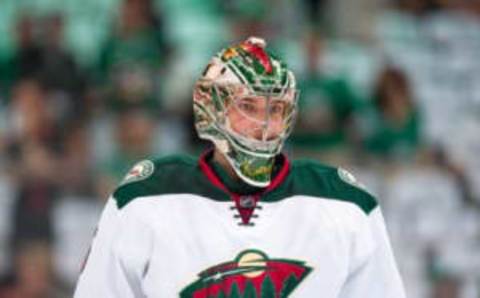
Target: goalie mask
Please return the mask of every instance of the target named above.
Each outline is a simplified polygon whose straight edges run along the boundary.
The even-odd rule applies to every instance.
[[[237,45],[223,50],[209,62],[203,74],[194,87],[194,106],[195,126],[200,138],[211,140],[231,165],[238,176],[247,183],[259,187],[266,187],[270,182],[275,156],[280,153],[284,142],[290,133],[292,129],[297,108],[297,95],[295,79],[293,73],[276,57],[265,50],[265,43],[262,39],[253,37]]]

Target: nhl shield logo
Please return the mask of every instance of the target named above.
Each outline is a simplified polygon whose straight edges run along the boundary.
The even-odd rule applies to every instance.
[[[254,208],[256,204],[255,199],[253,196],[241,196],[239,199],[239,206],[242,208]]]
[[[234,261],[223,263],[209,268],[198,274],[198,279],[181,291],[180,298],[285,298],[288,297],[310,272],[313,269],[307,266],[301,261],[282,259],[271,259],[264,253],[258,250],[247,250],[242,252],[236,257]]]

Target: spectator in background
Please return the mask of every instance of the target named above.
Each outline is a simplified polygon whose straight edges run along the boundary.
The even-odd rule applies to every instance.
[[[17,49],[9,59],[5,67],[4,84],[7,90],[13,87],[17,81],[28,79],[34,79],[41,83],[47,93],[51,93],[50,98],[56,102],[51,105],[55,110],[55,115],[60,125],[64,125],[66,121],[82,114],[85,105],[81,102],[84,85],[84,80],[72,56],[63,46],[63,18],[61,14],[52,14],[43,19],[35,18],[28,16],[23,16],[18,23],[16,28],[17,38]]]
[[[96,197],[96,187],[95,183],[96,179],[95,170],[93,164],[93,159],[90,150],[90,137],[86,129],[86,124],[82,122],[78,122],[73,124],[68,130],[68,134],[63,138],[62,155],[60,166],[61,168],[62,176],[58,178],[61,182],[62,190],[62,197],[72,197],[91,198]]]
[[[55,179],[56,176],[60,175],[56,166],[55,156],[44,147],[37,144],[29,144],[22,147],[22,159],[20,165],[19,181],[17,187],[16,198],[14,202],[13,212],[13,244],[15,249],[22,241],[39,240],[44,241],[49,243],[53,241],[52,220],[52,206],[58,194],[58,186]]]
[[[320,66],[322,56],[326,41],[319,34],[312,32],[307,35],[304,45],[307,70],[307,75],[299,83],[300,89],[299,112],[297,128],[291,138],[291,142],[295,149],[304,149],[317,152],[333,149],[338,149],[344,146],[349,139],[354,114],[360,107],[362,102],[352,89],[347,81],[340,77],[334,77],[323,71]]]
[[[39,143],[58,148],[59,134],[57,130],[52,116],[50,103],[48,99],[48,93],[38,80],[29,78],[18,81],[12,88],[12,99],[9,108],[9,116],[11,119],[11,132],[13,138],[22,143]]]
[[[43,32],[42,66],[38,75],[52,102],[51,104],[57,124],[64,127],[69,121],[83,116],[86,111],[87,106],[83,100],[85,84],[85,80],[71,53],[65,49],[63,40],[64,20],[62,14],[51,14],[42,22]]]
[[[12,89],[12,96],[7,115],[9,117],[8,126],[8,133],[5,137],[10,153],[14,154],[19,152],[22,146],[26,144],[35,144],[48,147],[53,150],[59,149],[59,133],[54,124],[54,120],[52,116],[48,99],[48,94],[39,81],[34,79],[22,79],[15,84]]]
[[[15,33],[17,42],[16,49],[11,57],[7,58],[6,64],[2,76],[5,84],[3,84],[6,89],[10,89],[15,82],[21,79],[35,77],[42,67],[42,51],[38,41],[38,27],[33,17],[28,15],[23,15],[18,21],[15,28]]]
[[[167,59],[167,50],[161,25],[161,19],[155,15],[152,2],[148,0],[124,0],[120,9],[120,17],[117,22],[114,31],[102,51],[100,61],[100,75],[107,80],[106,87],[107,104],[109,108],[118,111],[125,109],[138,107],[159,110],[161,102],[159,96],[161,71],[165,68]]]
[[[54,275],[52,269],[52,260],[50,244],[42,241],[29,241],[21,244],[15,253],[14,262],[15,260],[13,285],[9,286],[6,296],[1,296],[7,298],[54,298],[67,297],[63,291],[55,286],[56,285]]]
[[[409,82],[406,76],[401,70],[388,66],[380,73],[374,92],[373,99],[373,106],[369,116],[370,123],[370,127],[366,137],[365,146],[368,152],[385,157],[391,157],[400,155],[402,157],[413,156],[420,143],[420,125],[419,112],[413,101]]]
[[[140,159],[144,159],[152,154],[153,146],[152,142],[155,125],[153,116],[143,110],[129,110],[118,115],[116,119],[115,135],[116,139],[116,150],[109,159],[105,161],[101,167],[100,192],[107,195],[101,197],[107,197],[116,185],[120,182],[124,175],[125,171],[132,167],[134,163]]]
[[[6,142],[8,157],[7,159],[11,177],[15,184],[12,224],[12,231],[11,235],[13,248],[17,248],[19,244],[25,241],[39,240],[51,243],[52,239],[51,208],[58,192],[55,178],[59,176],[56,166],[59,146],[59,134],[54,128],[48,108],[45,91],[37,80],[25,79],[20,81],[14,86],[8,115],[11,120]]]

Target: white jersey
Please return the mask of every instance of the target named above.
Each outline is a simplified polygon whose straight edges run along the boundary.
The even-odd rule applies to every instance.
[[[324,166],[308,161],[299,161],[290,166],[285,158],[284,165],[267,190],[258,195],[242,196],[229,193],[204,160],[198,162],[182,157],[172,157],[153,162],[145,161],[137,164],[108,201],[99,223],[97,234],[93,241],[88,260],[77,284],[75,298],[135,298],[139,297],[158,298],[262,297],[275,298],[293,297],[350,298],[405,298],[403,286],[393,257],[381,211],[373,197],[357,186],[353,177],[348,172]]]

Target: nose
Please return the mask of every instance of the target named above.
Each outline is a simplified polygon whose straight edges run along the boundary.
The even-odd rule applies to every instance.
[[[262,128],[256,129],[253,135],[253,136],[256,140],[263,141],[263,140],[270,141],[276,139],[280,135],[282,131],[283,125],[282,121],[268,121]]]

